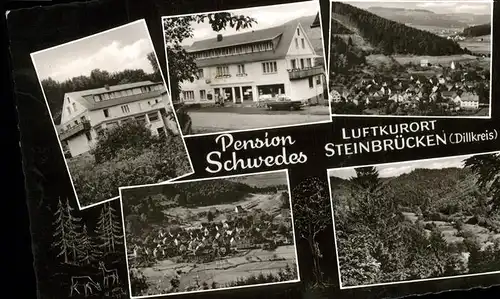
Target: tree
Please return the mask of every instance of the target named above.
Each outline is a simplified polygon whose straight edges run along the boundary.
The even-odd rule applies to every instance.
[[[80,254],[79,262],[83,264],[90,264],[94,262],[98,259],[96,255],[97,255],[94,245],[91,238],[88,233],[87,228],[88,227],[84,224],[82,228],[82,232],[81,232],[79,241],[78,242],[78,250]]]
[[[120,221],[115,213],[116,212],[109,202],[104,203],[98,220],[97,227],[96,231],[97,237],[100,241],[99,247],[102,249],[103,253],[108,253],[116,251],[116,246],[122,244],[122,227]]]
[[[320,266],[320,260],[322,256],[316,239],[319,234],[324,231],[327,227],[332,226],[332,222],[330,205],[329,192],[327,184],[316,177],[308,178],[301,182],[294,188],[293,195],[293,209],[295,224],[299,236],[303,239],[307,241],[313,258],[313,273],[317,283],[323,283],[322,272]]]
[[[75,218],[72,214],[73,209],[70,205],[68,199],[64,205],[59,198],[58,206],[55,215],[56,218],[53,223],[55,227],[53,237],[56,239],[52,246],[58,248],[59,252],[57,257],[63,256],[64,263],[76,262],[78,258],[78,241],[79,237],[78,233],[78,229],[80,218]]]
[[[157,58],[154,52],[151,52],[147,54],[147,58],[151,65],[153,69],[153,78],[155,82],[157,82],[162,81],[161,72],[157,60]]]
[[[490,207],[489,214],[500,212],[500,155],[496,153],[494,154],[475,155],[464,160],[464,167],[473,171],[478,177],[478,183],[480,187],[487,190],[487,195],[491,197],[489,203]]]
[[[360,167],[356,168],[355,167],[356,177],[351,177],[350,181],[359,187],[369,192],[373,192],[377,190],[381,185],[379,174],[375,167]]]

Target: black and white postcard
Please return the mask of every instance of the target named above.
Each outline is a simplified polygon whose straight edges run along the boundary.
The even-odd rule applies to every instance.
[[[332,1],[331,12],[329,72],[331,111],[333,117],[345,115],[380,116],[402,116],[476,118],[491,118],[491,90],[493,18],[493,1],[385,1],[381,2],[369,1]]]
[[[298,267],[287,170],[215,179],[186,181],[156,185],[120,188],[124,221],[124,227],[131,296],[145,298],[149,296],[195,292],[203,292],[224,289],[299,281]]]
[[[328,171],[330,184],[340,282],[340,288],[353,288],[450,278],[456,278],[500,273],[500,231],[499,174],[500,152],[491,153],[357,167],[333,169]]]
[[[192,167],[163,78],[159,69],[157,60],[144,19],[135,22],[55,47],[33,53],[31,55],[50,114],[52,118],[80,208],[89,207],[117,197],[121,186],[157,183],[162,182],[192,173]]]
[[[253,8],[163,17],[165,43],[167,62],[173,101],[182,104],[183,108],[177,112],[185,115],[178,118],[189,118],[190,127],[182,131],[187,135],[288,126],[329,121],[329,106],[325,68],[326,63],[318,1],[305,1],[295,3]],[[215,16],[225,22],[219,24],[213,21]]]

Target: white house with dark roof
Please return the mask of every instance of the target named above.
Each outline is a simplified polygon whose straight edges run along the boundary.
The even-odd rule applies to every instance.
[[[208,103],[213,102],[218,98],[235,103],[250,103],[258,101],[260,96],[284,94],[288,96],[293,100],[316,103],[323,98],[324,83],[324,64],[317,64],[317,58],[322,57],[316,53],[314,47],[299,20],[292,20],[280,26],[238,34],[225,36],[220,34],[215,38],[197,41],[185,50],[192,54],[199,69],[198,74],[198,79],[193,82],[186,81],[181,84],[181,98],[186,103]]]
[[[72,157],[88,152],[95,145],[98,135],[104,133],[105,130],[133,120],[143,123],[151,130],[154,135],[166,134],[166,127],[178,134],[176,124],[167,118],[168,96],[164,84],[147,81],[125,84],[67,93],[64,96],[64,102],[61,115],[61,122],[58,127],[59,137],[64,148],[68,149]]]

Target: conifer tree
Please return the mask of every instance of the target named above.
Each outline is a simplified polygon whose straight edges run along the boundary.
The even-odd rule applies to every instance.
[[[64,263],[76,262],[78,258],[78,244],[79,234],[78,229],[80,218],[74,217],[72,214],[73,209],[67,200],[65,205],[59,200],[55,216],[56,218],[53,223],[55,227],[53,237],[56,239],[52,246],[58,248],[59,252],[57,257],[63,257]]]
[[[54,215],[57,218],[53,221],[54,229],[54,235],[53,233],[54,241],[52,246],[58,250],[59,250],[57,257],[63,257],[64,264],[69,262],[68,253],[71,244],[68,238],[68,234],[66,231],[66,226],[65,224],[67,220],[66,212],[60,199],[59,199],[56,211]]]
[[[82,231],[80,235],[80,238],[78,243],[79,247],[78,249],[80,254],[79,262],[82,264],[86,264],[87,265],[92,263],[96,261],[97,259],[97,253],[94,246],[92,239],[89,235],[88,233],[87,226],[83,223]]]
[[[100,242],[99,248],[105,253],[115,252],[116,246],[122,244],[122,231],[123,231],[122,227],[121,222],[118,216],[115,209],[111,207],[109,202],[103,205],[98,221],[97,226],[96,233]]]

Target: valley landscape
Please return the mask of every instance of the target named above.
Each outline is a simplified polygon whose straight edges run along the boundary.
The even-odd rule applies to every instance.
[[[500,158],[498,154],[454,157],[424,161],[416,161],[370,167],[330,170],[329,174],[336,235],[336,243],[342,286],[346,287],[398,282],[500,271],[500,189],[497,178],[500,173]]]
[[[330,88],[331,114],[336,115],[400,115],[425,116],[488,117],[490,112],[491,64],[491,10],[491,3],[480,3],[490,9],[485,13],[447,13],[437,10],[417,9],[420,5],[428,2],[383,3],[353,2],[348,3],[332,1],[330,65]],[[451,4],[446,7],[452,10]]]
[[[123,190],[126,240],[131,283],[133,296],[155,295],[217,289],[298,280],[298,273],[288,185],[286,172],[277,172],[224,179],[197,181]]]

